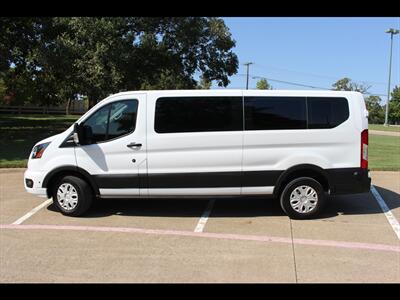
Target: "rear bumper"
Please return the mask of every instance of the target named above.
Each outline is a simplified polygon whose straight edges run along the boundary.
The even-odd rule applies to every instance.
[[[328,170],[329,179],[330,185],[330,194],[334,195],[341,194],[366,193],[370,191],[371,183],[371,179],[369,176],[369,170],[358,168],[345,168],[343,169],[332,169]]]

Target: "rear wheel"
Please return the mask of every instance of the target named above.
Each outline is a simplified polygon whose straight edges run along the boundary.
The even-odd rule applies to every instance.
[[[57,207],[62,214],[70,216],[80,216],[86,212],[89,208],[93,200],[93,193],[88,183],[82,179],[78,177],[72,176],[65,176],[55,184],[53,191],[53,202]]]
[[[280,197],[280,203],[282,208],[291,219],[305,219],[315,217],[321,212],[326,200],[324,191],[322,185],[317,181],[312,178],[306,177],[302,177],[293,180],[286,185]]]

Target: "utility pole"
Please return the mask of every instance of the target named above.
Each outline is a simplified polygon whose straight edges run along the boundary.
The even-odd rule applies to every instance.
[[[246,79],[247,77],[246,82],[246,90],[248,89],[249,77],[249,65],[253,64],[252,62],[248,62],[243,65],[247,66],[247,74]]]
[[[389,73],[388,89],[387,98],[386,108],[385,117],[385,121],[384,126],[388,126],[388,117],[389,109],[390,91],[391,72],[392,56],[392,49],[393,39],[393,35],[398,34],[399,34],[400,31],[392,28],[389,29],[384,32],[392,34],[391,35],[391,41],[390,54]]]

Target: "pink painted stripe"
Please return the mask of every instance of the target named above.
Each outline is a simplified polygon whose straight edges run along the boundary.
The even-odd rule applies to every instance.
[[[12,224],[8,225],[0,225],[0,229],[42,230],[67,230],[82,231],[105,232],[136,233],[158,235],[176,236],[197,237],[234,240],[256,241],[260,242],[283,243],[291,244],[292,242],[291,238],[254,235],[231,234],[221,233],[199,232],[172,230],[149,229],[126,227],[111,227],[89,226],[59,225],[14,225]],[[324,240],[300,239],[292,239],[295,244],[303,245],[324,246],[342,248],[359,249],[394,252],[400,253],[400,246],[389,245],[385,244],[364,243],[354,242]]]

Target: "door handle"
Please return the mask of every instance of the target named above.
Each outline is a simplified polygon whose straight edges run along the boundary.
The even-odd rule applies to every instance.
[[[132,142],[128,144],[127,147],[132,148],[137,147],[141,147],[142,145],[143,144],[139,143]]]

